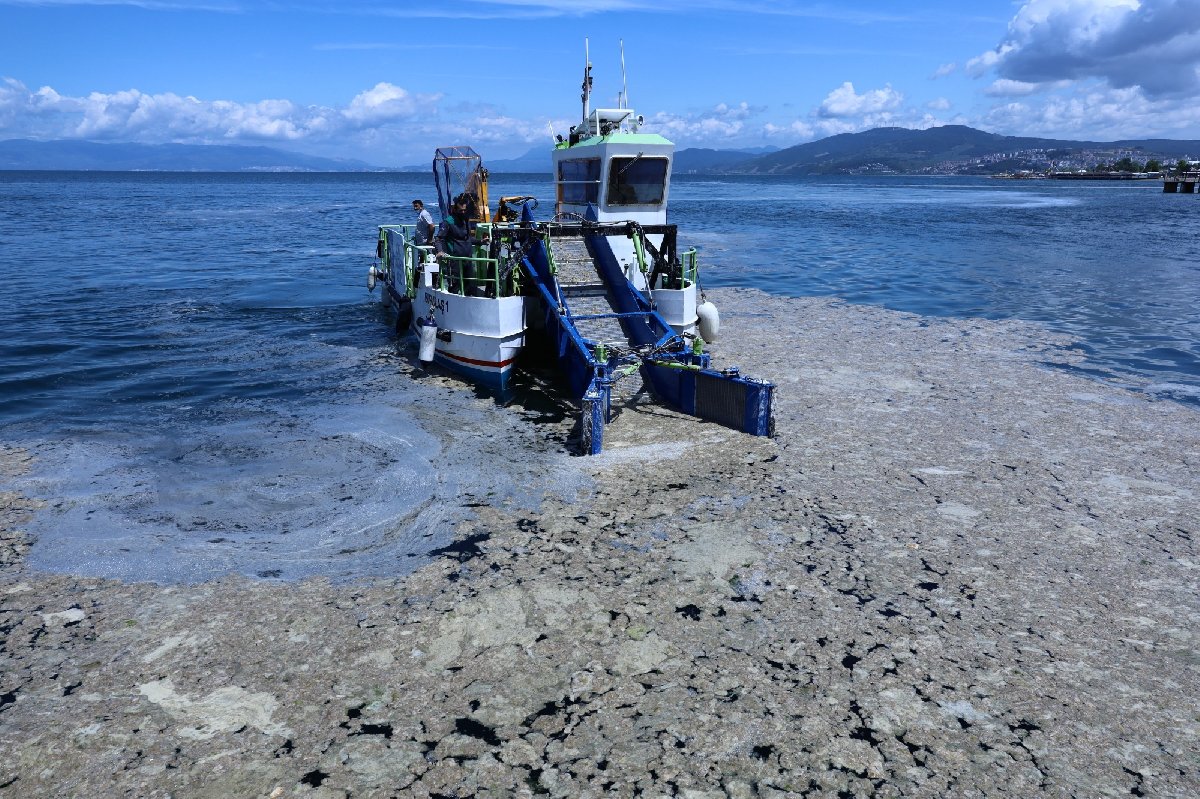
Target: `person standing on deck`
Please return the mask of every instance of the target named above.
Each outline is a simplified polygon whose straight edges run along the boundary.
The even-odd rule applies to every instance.
[[[473,266],[469,261],[455,260],[459,258],[467,259],[472,256],[470,218],[467,199],[461,194],[453,203],[450,214],[442,221],[437,238],[436,251],[441,255],[454,256],[447,263],[446,273],[457,285],[453,290],[466,294],[471,293],[472,283],[475,276]]]
[[[434,236],[434,224],[431,214],[425,208],[422,200],[417,199],[412,201],[413,210],[417,213],[416,229],[413,242],[419,246],[432,245]]]
[[[466,199],[461,195],[454,202],[450,214],[443,220],[438,237],[441,244],[439,251],[451,256],[464,257],[471,257],[469,212]]]

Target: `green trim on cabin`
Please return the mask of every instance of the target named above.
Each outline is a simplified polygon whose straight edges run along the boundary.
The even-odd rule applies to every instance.
[[[615,132],[605,136],[594,136],[580,140],[570,147],[576,147],[609,143],[625,143],[647,145],[660,145],[673,146],[672,142],[658,134],[638,134],[623,132]]]

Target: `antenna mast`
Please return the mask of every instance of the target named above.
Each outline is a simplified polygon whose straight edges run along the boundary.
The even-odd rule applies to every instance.
[[[583,119],[585,127],[590,113],[589,104],[592,79],[590,74],[591,66],[589,58],[588,39],[585,37],[585,69],[582,87]]]
[[[625,109],[629,109],[628,96],[625,63],[623,45],[623,39],[619,39],[620,53],[621,67],[623,87],[621,108]]]

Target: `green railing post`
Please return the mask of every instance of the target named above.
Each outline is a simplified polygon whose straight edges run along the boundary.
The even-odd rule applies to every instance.
[[[551,275],[557,275],[558,273],[553,249],[548,232],[548,230],[543,237],[543,244],[547,254],[547,259]]]
[[[633,231],[632,237],[640,272],[644,275],[648,273],[648,269],[642,233],[638,230]]]

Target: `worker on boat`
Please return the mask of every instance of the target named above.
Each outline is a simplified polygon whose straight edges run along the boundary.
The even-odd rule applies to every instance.
[[[466,195],[459,195],[454,201],[450,213],[442,221],[435,246],[439,259],[447,261],[447,276],[450,277],[452,290],[466,294],[471,294],[474,271],[470,262],[457,259],[469,259],[472,255],[469,209]],[[459,281],[466,281],[466,286],[459,287]],[[440,256],[451,256],[445,260]]]
[[[412,207],[417,216],[416,227],[414,237],[414,244],[421,246],[432,245],[435,231],[434,224],[431,214],[424,207],[423,201],[415,198],[412,202]]]

